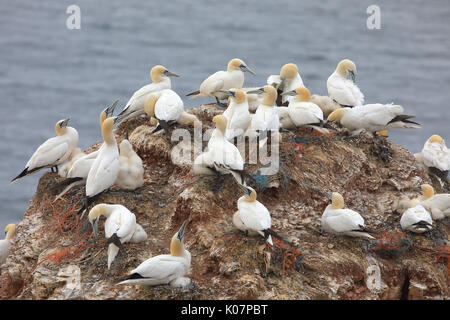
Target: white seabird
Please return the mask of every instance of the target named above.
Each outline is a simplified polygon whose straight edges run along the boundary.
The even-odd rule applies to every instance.
[[[68,160],[59,168],[58,173],[60,177],[66,178],[70,169],[75,161],[85,156],[86,154],[82,151],[80,147],[76,147],[72,152],[72,153]]]
[[[311,94],[310,101],[314,103],[320,107],[325,117],[326,116],[327,116],[332,112],[337,109],[343,107],[328,96],[312,95]]]
[[[322,229],[326,232],[334,234],[365,238],[374,239],[368,232],[373,232],[365,228],[364,218],[357,212],[350,209],[344,209],[344,200],[341,194],[334,192],[332,194],[332,203],[325,208],[321,220]]]
[[[410,201],[409,207],[402,215],[400,220],[400,224],[403,230],[407,230],[411,231],[415,233],[423,233],[432,229],[432,219],[430,214],[420,203],[419,199],[415,199]]]
[[[12,239],[16,233],[16,225],[14,224],[9,224],[5,227],[5,231],[6,235],[4,240],[0,240],[0,266],[5,262],[8,256],[10,248],[11,248],[11,243]]]
[[[227,118],[226,139],[231,140],[235,137],[242,135],[247,129],[249,125],[251,120],[248,103],[246,95],[243,90],[237,89],[232,89],[228,90],[223,90],[221,91],[230,97],[230,101],[229,105],[222,115]]]
[[[119,152],[115,136],[113,132],[114,122],[116,118],[110,117],[103,122],[102,127],[102,135],[105,145],[102,147],[97,156],[89,171],[86,182],[86,202],[85,207],[81,208],[80,212],[88,208],[90,203],[103,192],[113,185],[117,178],[120,169],[119,160]]]
[[[252,117],[251,122],[251,129],[261,131],[268,131],[272,130],[278,132],[280,125],[275,103],[277,98],[277,92],[275,88],[269,85],[268,85],[248,93],[256,93],[265,94],[264,99],[258,107],[255,113]]]
[[[270,213],[266,207],[263,204],[256,200],[257,194],[255,190],[251,187],[245,186],[246,191],[245,195],[240,197],[237,202],[238,210],[238,215],[239,219],[235,218],[237,222],[241,221],[244,226],[244,229],[251,231],[256,232],[263,236],[269,244],[273,246],[272,238],[270,234],[271,222],[271,218]],[[235,222],[236,228],[240,225]]]
[[[98,150],[84,155],[74,161],[67,174],[66,179],[59,183],[54,187],[56,189],[62,186],[68,186],[55,198],[54,202],[69,191],[73,187],[85,183],[90,170],[97,156],[102,149],[106,145],[103,143]],[[100,113],[99,120],[100,129],[101,129],[104,121],[106,119],[112,115],[117,104],[119,100],[115,100],[113,104],[106,108]]]
[[[191,263],[191,255],[189,251],[184,248],[184,244],[183,242],[186,229],[187,221],[185,221],[179,230],[174,235],[171,240],[170,247],[170,254],[159,255],[148,259],[141,263],[138,267],[131,271],[130,275],[117,284],[134,284],[154,286],[158,285],[169,284],[173,287],[187,287],[190,283],[190,278],[184,277],[189,271]]]
[[[133,149],[133,148],[127,137],[119,144],[119,171],[118,176],[115,183],[119,188],[129,190],[134,190],[140,187],[144,184],[144,170],[142,160]]]
[[[292,122],[298,127],[306,126],[310,126],[315,129],[323,133],[330,133],[327,129],[318,127],[313,125],[319,125],[323,123],[323,113],[321,109],[315,104],[310,101],[310,93],[307,88],[302,86],[290,91],[283,93],[283,95],[289,95],[295,98],[289,102],[288,109],[289,116]]]
[[[364,130],[371,133],[379,131],[388,130],[394,128],[421,128],[419,124],[410,120],[414,116],[404,115],[403,112],[403,107],[399,105],[387,104],[370,104],[362,106],[357,106],[353,108],[340,108],[334,111],[328,116],[327,120],[339,122],[355,134]]]
[[[200,97],[215,97],[217,102],[219,106],[223,107],[227,106],[219,101],[227,98],[227,96],[219,90],[228,90],[232,88],[235,88],[239,89],[243,87],[244,79],[244,72],[248,72],[254,75],[256,74],[253,71],[247,67],[246,63],[240,59],[235,58],[235,59],[230,60],[227,67],[227,71],[219,71],[213,74],[203,81],[200,86],[200,90],[187,94],[187,96]]]
[[[66,161],[71,155],[76,146],[77,146],[79,137],[76,129],[67,126],[69,119],[65,119],[57,122],[55,126],[55,130],[58,136],[49,139],[39,146],[27,163],[24,170],[10,182],[13,182],[25,176],[36,172],[44,168],[55,168],[57,173],[58,169],[58,166]]]
[[[434,220],[439,220],[450,216],[450,194],[435,194],[434,189],[431,185],[427,184],[423,184],[421,187],[422,191],[422,196],[419,200],[421,205],[430,212]]]
[[[353,107],[362,105],[364,102],[364,96],[359,89],[355,83],[356,71],[356,66],[352,60],[346,59],[340,61],[336,69],[330,76],[327,81],[327,85],[328,93],[331,99],[332,99],[344,107]],[[347,79],[347,74],[350,74],[351,80]]]
[[[272,86],[281,91],[281,93],[285,93],[293,90],[298,87],[304,86],[302,79],[298,72],[298,66],[292,62],[287,64],[283,65],[280,71],[280,75],[273,75],[269,76],[267,80],[267,84]],[[281,101],[283,105],[285,105],[292,100],[292,96],[281,95]]]
[[[144,107],[145,102],[147,97],[150,93],[157,92],[164,89],[171,89],[171,81],[169,77],[178,77],[180,76],[167,70],[164,66],[156,65],[151,69],[150,76],[153,82],[137,90],[129,100],[122,111],[118,114],[117,119],[116,125],[119,125],[125,121],[145,114]]]
[[[101,215],[106,216],[106,221],[104,222],[105,236],[107,238],[108,252],[108,270],[117,255],[119,248],[123,247],[123,243],[130,242],[136,242],[145,241],[147,237],[146,232],[144,237],[142,233],[143,230],[141,226],[138,231],[139,239],[136,235],[132,241],[131,241],[137,230],[136,216],[123,205],[115,205],[102,203],[95,206],[90,210],[88,218],[93,228],[94,234],[97,238],[98,231],[97,228],[99,219]]]
[[[423,163],[429,168],[433,168],[439,172],[440,176],[445,178],[450,170],[450,150],[446,147],[444,139],[438,135],[432,135],[425,143],[423,148],[421,152]]]
[[[226,139],[225,134],[226,134],[227,120],[224,115],[216,115],[212,121],[216,124],[216,128],[212,132],[210,140],[208,141],[207,150],[198,156],[194,161],[192,169],[194,175],[232,174],[233,176],[240,185],[244,184],[243,172],[244,166],[244,161],[237,147]]]

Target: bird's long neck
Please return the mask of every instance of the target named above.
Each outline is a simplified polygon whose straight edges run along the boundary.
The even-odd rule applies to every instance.
[[[107,145],[113,145],[117,144],[116,141],[113,131],[113,122],[111,121],[106,121],[103,123],[102,130],[102,135],[103,139]]]
[[[179,257],[183,257],[185,256],[185,252],[183,243],[175,236],[174,236],[171,241],[170,248],[170,254],[173,256]]]
[[[55,130],[58,136],[64,135],[67,131],[67,127],[65,127],[61,128],[59,124],[56,124],[55,126]]]

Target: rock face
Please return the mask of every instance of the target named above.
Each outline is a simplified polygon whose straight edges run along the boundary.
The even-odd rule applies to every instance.
[[[400,232],[400,215],[393,210],[401,196],[418,196],[419,192],[412,189],[424,183],[433,183],[408,151],[383,137],[349,136],[340,131],[330,136],[318,135],[307,130],[283,134],[279,150],[280,168],[275,175],[265,176],[258,174],[265,168],[255,163],[246,168],[249,173],[248,183],[258,191],[258,198],[271,212],[273,229],[296,246],[277,240],[273,248],[265,247],[263,237],[247,237],[233,227],[232,218],[242,192],[232,177],[190,176],[190,166],[173,160],[177,142],[172,142],[162,133],[151,135],[152,128],[144,118],[129,122],[130,142],[145,164],[144,186],[134,191],[123,191],[114,186],[95,202],[123,204],[132,211],[148,234],[148,239],[142,243],[125,245],[112,264],[111,270],[107,270],[107,252],[104,237],[94,240],[91,227],[83,234],[83,219],[75,214],[83,201],[84,187],[76,187],[62,199],[52,202],[59,191],[50,189],[61,179],[57,174],[48,172],[43,175],[24,218],[18,225],[14,244],[6,263],[0,267],[0,297],[4,299],[449,299],[448,238],[448,219],[436,222],[432,232],[420,236]],[[171,237],[185,219],[189,220],[184,244],[192,255],[191,277],[193,285],[184,289],[173,289],[168,286],[148,288],[130,285],[115,286],[117,282],[148,257],[168,252]],[[327,192],[341,192],[348,207],[361,213],[368,227],[377,231],[376,240],[366,240],[329,235],[321,231],[320,218],[324,209],[330,202]],[[212,104],[188,110],[197,116],[208,129],[212,127],[211,118],[222,112]],[[437,192],[449,192],[448,184],[442,186],[434,183]],[[124,138],[120,129],[117,133],[118,142]],[[178,126],[185,129],[194,136],[193,128]]]

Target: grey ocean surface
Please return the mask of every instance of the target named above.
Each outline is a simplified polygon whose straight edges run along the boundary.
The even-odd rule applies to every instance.
[[[389,1],[293,1],[281,0],[213,1],[209,0],[175,1],[46,0],[42,1],[0,0],[0,94],[1,98],[0,227],[21,219],[44,171],[10,184],[10,180],[22,171],[30,156],[41,143],[54,135],[54,125],[57,120],[70,116],[70,125],[77,129],[80,137],[79,144],[83,149],[102,139],[98,125],[99,111],[116,99],[121,99],[117,110],[122,108],[134,91],[150,82],[149,71],[154,64],[161,64],[182,77],[172,79],[173,89],[183,97],[187,109],[213,100],[207,99],[187,99],[184,94],[198,89],[202,80],[215,71],[226,69],[227,62],[234,57],[242,58],[258,75],[246,74],[245,86],[263,86],[268,75],[277,74],[284,63],[295,62],[305,84],[314,93],[327,95],[326,80],[341,59],[350,57],[358,67],[357,82],[368,103],[396,103],[404,106],[405,113],[414,115],[423,126],[422,130],[392,130],[389,138],[413,152],[419,152],[427,138],[433,134],[439,134],[450,143],[449,114],[450,88],[450,0],[421,1],[415,0]],[[81,9],[81,30],[66,29],[66,7],[76,3]],[[370,30],[366,27],[367,7],[374,4],[381,8],[381,30]]]

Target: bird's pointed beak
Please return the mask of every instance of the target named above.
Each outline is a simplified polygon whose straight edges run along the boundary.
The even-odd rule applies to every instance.
[[[98,236],[98,227],[99,217],[97,217],[94,221],[92,225],[95,238],[99,237]]]
[[[260,88],[258,89],[252,90],[247,92],[247,94],[260,94],[264,93],[264,88]]]
[[[355,82],[356,76],[355,72],[352,70],[348,70],[349,73],[351,78],[352,82]]]
[[[64,120],[64,121],[60,123],[60,127],[62,128],[66,127],[70,119],[71,118],[68,118]]]
[[[168,70],[166,70],[164,71],[164,75],[165,75],[169,77],[171,76],[174,77],[181,77],[177,74],[173,73]]]
[[[177,236],[180,241],[182,241],[184,237],[185,232],[188,221],[189,220],[185,220],[180,228],[178,232],[178,235]]]
[[[327,195],[330,200],[332,197],[332,192],[326,192],[325,194]]]
[[[256,73],[245,65],[241,65],[240,68],[243,72],[248,72],[252,74],[252,75],[256,75]]]
[[[294,90],[290,91],[288,91],[281,94],[283,96],[293,96],[297,95],[297,92]]]
[[[105,109],[106,116],[109,117],[113,115],[114,111],[114,110],[116,106],[119,101],[120,100],[115,100],[110,106]]]
[[[234,96],[234,92],[229,90],[220,90],[218,91],[228,96]]]

